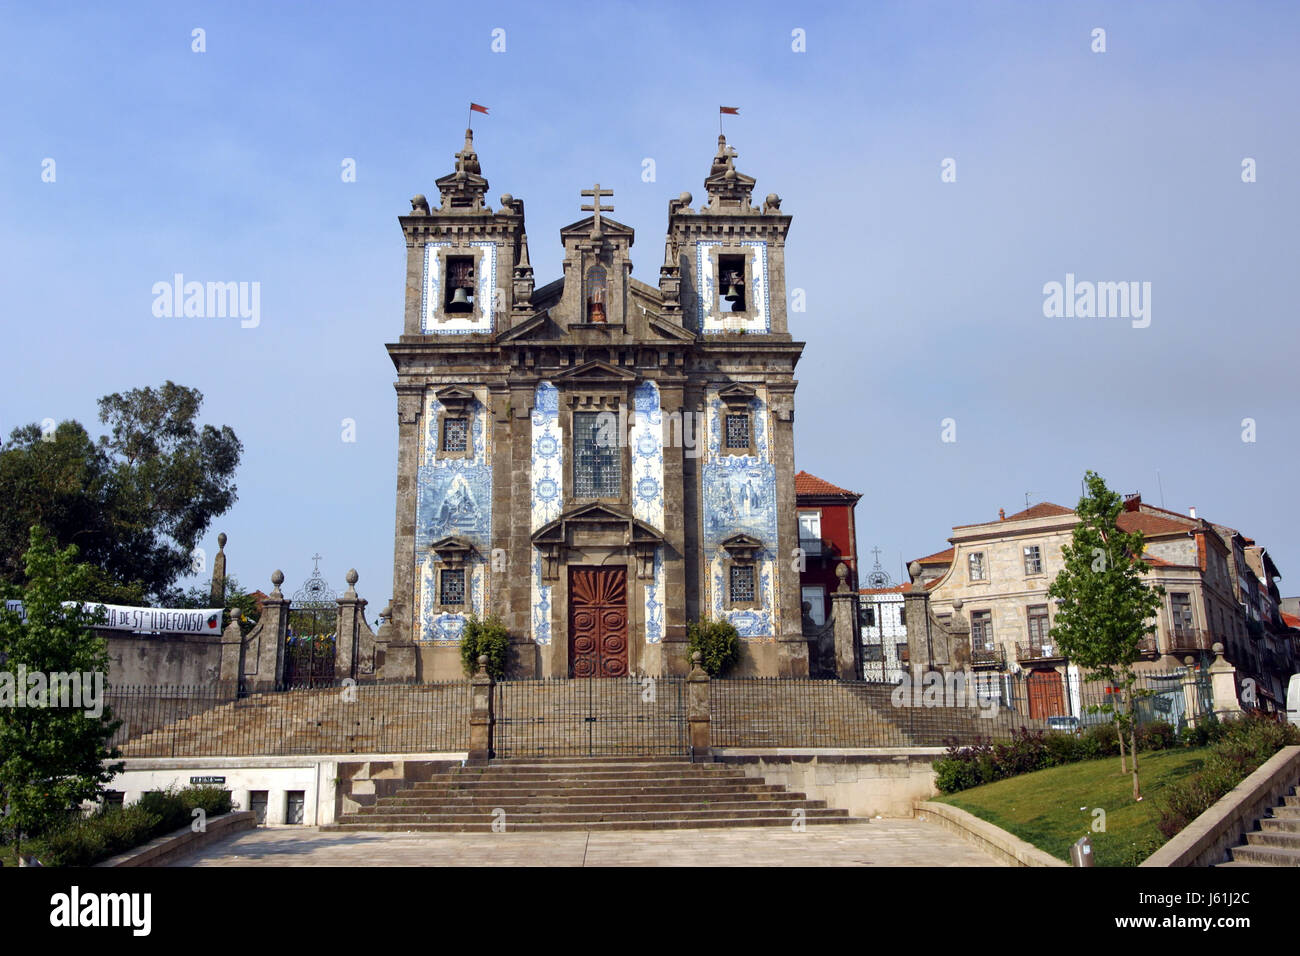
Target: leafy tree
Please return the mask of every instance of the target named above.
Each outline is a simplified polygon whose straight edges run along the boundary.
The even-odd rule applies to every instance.
[[[1125,771],[1122,735],[1128,733],[1133,766],[1132,772],[1134,800],[1140,799],[1134,717],[1135,673],[1132,666],[1139,658],[1140,641],[1155,630],[1154,619],[1161,605],[1162,587],[1148,585],[1144,579],[1145,567],[1140,558],[1145,545],[1141,532],[1124,532],[1116,522],[1124,506],[1120,495],[1109,489],[1102,478],[1090,470],[1085,475],[1086,492],[1075,510],[1080,522],[1074,529],[1071,543],[1063,546],[1064,567],[1048,588],[1047,595],[1059,601],[1051,636],[1070,660],[1119,689],[1119,703],[1109,706],[1120,734],[1121,772]]]
[[[26,618],[25,623],[16,611],[0,610],[0,655],[8,678],[0,688],[14,696],[0,707],[0,807],[4,808],[3,827],[20,849],[23,835],[38,835],[66,821],[70,807],[97,796],[124,764],[104,765],[121,754],[107,744],[120,724],[106,707],[93,707],[93,697],[107,682],[108,660],[106,642],[90,628],[102,618],[102,610],[88,611],[79,602],[94,582],[92,570],[77,561],[77,548],[58,549],[49,533],[33,527],[25,557],[26,586],[21,592]],[[79,674],[96,673],[105,675],[93,694],[55,699],[47,682],[44,694],[28,681],[17,687],[20,667],[28,675]],[[21,693],[24,706],[16,706]],[[63,601],[78,602],[65,608]]]
[[[109,432],[94,441],[79,422],[64,422],[46,436],[36,424],[16,428],[0,454],[0,501],[6,503],[0,517],[0,579],[15,583],[24,581],[23,558],[30,528],[36,524],[50,532],[60,548],[75,544],[84,560],[96,568],[88,582],[94,598],[111,603],[143,603],[145,599],[176,599],[175,582],[190,571],[192,550],[213,519],[227,511],[237,498],[233,478],[243,448],[230,427],[196,426],[202,393],[168,381],[162,386],[112,394],[99,400],[99,418]]]

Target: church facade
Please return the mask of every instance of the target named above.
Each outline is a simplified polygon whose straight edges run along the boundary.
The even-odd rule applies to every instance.
[[[459,634],[470,614],[499,617],[511,634],[509,678],[685,674],[687,622],[704,617],[729,619],[742,637],[741,675],[807,676],[808,654],[802,628],[793,458],[794,372],[804,344],[792,340],[787,324],[784,248],[790,221],[774,194],[756,208],[750,199],[756,181],[735,169],[736,152],[720,137],[698,209],[688,192],[671,201],[657,286],[632,278],[633,230],[610,216],[612,192],[597,185],[581,191],[583,218],[559,230],[564,249],[563,276],[538,287],[530,264],[523,201],[505,193],[493,210],[469,130],[452,172],[438,180],[438,206],[417,195],[400,221],[408,251],[402,336],[387,348],[395,366],[399,429],[394,587],[389,625],[397,642],[411,645],[414,676],[431,680],[461,677]]]

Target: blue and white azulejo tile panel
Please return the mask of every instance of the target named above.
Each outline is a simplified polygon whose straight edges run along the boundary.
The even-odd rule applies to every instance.
[[[470,242],[469,247],[483,250],[476,269],[477,283],[474,313],[445,315],[441,296],[443,278],[437,249],[452,247],[450,242],[426,243],[424,254],[424,280],[422,286],[421,331],[426,334],[460,334],[492,331],[495,305],[496,273],[497,269],[496,244],[492,242]]]
[[[632,466],[632,500],[634,517],[661,531],[664,525],[663,450],[663,420],[658,386],[652,381],[644,381],[635,387],[633,421],[629,437]]]
[[[417,470],[415,559],[417,568],[416,603],[421,641],[458,640],[461,625],[470,611],[483,615],[486,604],[489,577],[485,572],[491,545],[492,472],[491,465],[491,435],[486,388],[473,388],[476,398],[468,410],[472,457],[439,459],[439,414],[443,409],[432,388],[427,391],[424,412],[424,426]],[[429,549],[433,542],[448,536],[458,536],[470,541],[476,552],[467,560],[467,605],[465,614],[436,613],[437,555]]]
[[[719,278],[715,273],[712,251],[720,247],[720,243],[697,243],[697,291],[696,329],[705,333],[733,332],[737,331],[766,333],[771,331],[770,292],[767,258],[767,242],[760,240],[747,240],[739,243],[749,257],[750,286],[748,294],[747,310],[743,313],[731,313],[719,310],[718,293]]]
[[[535,531],[559,517],[563,500],[563,436],[558,422],[559,390],[549,382],[541,382],[536,387],[531,422],[532,443],[530,469],[532,493],[531,512],[531,531]]]

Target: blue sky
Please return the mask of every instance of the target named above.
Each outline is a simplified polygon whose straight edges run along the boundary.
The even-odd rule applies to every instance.
[[[395,218],[451,168],[471,99],[492,109],[476,121],[476,143],[494,207],[503,191],[524,199],[538,286],[560,275],[559,228],[581,217],[579,191],[596,181],[615,190],[613,216],[638,230],[634,275],[655,285],[669,199],[686,190],[699,197],[715,144],[719,104],[740,106],[726,131],[760,197],[775,191],[792,217],[786,281],[807,291],[807,311],[790,317],[794,336],[806,342],[796,401],[797,466],[859,492],[859,547],[881,546],[887,568],[942,548],[951,528],[1049,499],[1072,506],[1087,467],[1121,490],[1163,504],[1232,525],[1269,547],[1284,574],[1283,594],[1300,593],[1300,525],[1293,488],[1297,463],[1295,298],[1300,7],[1290,3],[986,3],[776,4],[260,4],[6,5],[0,15],[0,178],[0,277],[9,360],[0,401],[0,430],[47,418],[93,422],[97,396],[172,379],[205,393],[204,420],[232,426],[245,444],[237,504],[206,536],[228,533],[231,570],[248,586],[266,589],[277,566],[296,589],[322,553],[321,571],[339,591],[351,566],[374,615],[390,597],[396,446],[394,372],[383,346],[401,333],[405,247]],[[154,317],[152,285],[179,272],[191,280],[260,282],[262,322]],[[1151,282],[1151,326],[1115,319],[1044,318],[1042,287],[1073,272],[1080,280]],[[1257,161],[1257,182],[1241,182],[1243,158]],[[205,30],[206,53],[191,52],[192,29]],[[956,160],[957,182],[940,181],[945,158]],[[341,441],[343,418],[356,420],[356,442]],[[357,182],[342,182],[341,163],[356,160]],[[941,441],[943,419],[956,420],[956,442]],[[1096,27],[1106,30],[1106,53],[1090,50]],[[791,51],[793,29],[806,31],[806,52]],[[656,181],[641,181],[644,158],[656,160]],[[505,29],[505,53],[490,50],[495,28]],[[44,159],[55,159],[56,181],[41,182]],[[1242,442],[1244,418],[1255,420],[1256,441]]]

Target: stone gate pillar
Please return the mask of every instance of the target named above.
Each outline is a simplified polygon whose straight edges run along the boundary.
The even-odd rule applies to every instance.
[[[257,654],[257,677],[253,688],[258,692],[272,690],[283,681],[285,652],[290,601],[284,597],[280,587],[284,580],[284,573],[277,568],[271,576],[273,587],[271,594],[262,603],[262,612],[258,627],[259,639]]]
[[[858,623],[858,595],[847,586],[848,568],[842,561],[835,569],[839,582],[838,588],[832,595],[832,617],[834,636],[836,677],[841,680],[861,680],[863,676],[861,661],[861,641]]]
[[[354,668],[356,661],[360,631],[358,620],[363,613],[368,602],[359,598],[355,589],[355,585],[359,578],[355,569],[350,569],[345,576],[348,586],[344,594],[337,599],[337,627],[335,647],[335,679],[355,677]]]

